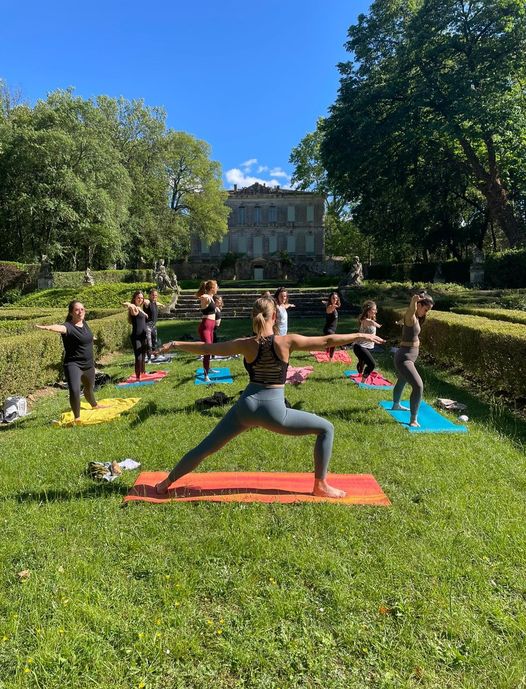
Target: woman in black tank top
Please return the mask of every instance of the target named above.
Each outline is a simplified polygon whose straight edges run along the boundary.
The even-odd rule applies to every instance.
[[[64,375],[68,384],[70,404],[74,419],[74,423],[78,423],[80,419],[80,399],[81,385],[85,397],[93,409],[104,408],[104,406],[97,403],[94,395],[95,373],[93,345],[93,335],[85,319],[85,308],[81,302],[74,300],[69,303],[67,316],[64,324],[45,325],[35,325],[39,329],[54,332],[61,334],[64,347]]]
[[[326,306],[326,321],[323,330],[323,334],[327,335],[336,333],[338,322],[338,310],[341,306],[340,298],[338,293],[333,291],[329,295],[328,300],[323,302]],[[331,360],[332,360],[334,355],[335,347],[331,347],[326,350]]]
[[[191,353],[210,355],[214,354],[227,356],[238,354],[243,355],[245,368],[249,374],[250,382],[238,401],[204,440],[184,455],[165,480],[157,485],[157,493],[165,493],[172,483],[194,469],[206,457],[218,450],[240,433],[251,428],[259,427],[285,435],[301,435],[312,434],[316,436],[314,452],[314,476],[313,495],[335,498],[344,497],[344,492],[328,484],[326,479],[333,441],[334,429],[331,423],[315,414],[286,408],[284,401],[284,387],[290,353],[294,351],[324,350],[329,347],[347,344],[364,335],[354,334],[313,337],[291,334],[276,336],[276,303],[272,298],[262,297],[256,300],[253,310],[253,326],[254,336],[214,344],[173,341],[161,348],[163,352],[175,347]],[[366,336],[374,342],[384,342],[380,338],[370,335]]]
[[[128,319],[132,326],[132,332],[130,337],[135,359],[135,373],[138,381],[145,372],[145,366],[148,347],[147,340],[147,315],[143,308],[145,302],[142,290],[137,290],[132,296],[131,302],[124,302],[123,304],[128,310]]]

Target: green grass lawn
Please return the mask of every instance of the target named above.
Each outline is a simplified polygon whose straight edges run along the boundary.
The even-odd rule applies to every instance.
[[[189,503],[162,505],[133,503],[122,510],[122,499],[137,474],[131,472],[112,485],[96,485],[82,474],[89,460],[111,461],[131,457],[140,461],[144,470],[167,470],[214,426],[225,410],[196,413],[192,403],[209,392],[192,381],[198,363],[193,356],[179,353],[166,380],[154,386],[119,391],[106,386],[98,397],[141,396],[141,404],[113,424],[57,430],[49,422],[68,407],[65,391],[41,400],[28,418],[0,433],[0,687],[67,688],[71,687],[247,689],[330,688],[517,688],[526,686],[526,518],[525,423],[472,397],[459,379],[422,366],[427,401],[446,395],[468,403],[469,435],[410,435],[376,405],[383,393],[359,389],[343,378],[344,364],[316,364],[308,354],[294,354],[292,364],[314,364],[315,370],[305,385],[285,389],[291,405],[323,415],[336,425],[336,438],[331,468],[334,472],[373,473],[393,503],[391,507],[344,506],[335,504],[235,504]],[[242,435],[202,464],[199,471],[304,471],[312,469],[313,437],[289,438],[255,430]],[[217,388],[236,395],[247,382],[241,361],[225,361],[234,373],[234,384]],[[161,323],[163,341],[196,331],[196,323]],[[124,376],[132,372],[130,353],[115,360],[106,370]],[[224,322],[223,335],[248,334],[247,322]],[[300,331],[314,333],[322,325],[302,320]],[[381,370],[392,376],[390,356],[380,359]],[[342,318],[340,333],[356,324]],[[29,579],[17,577],[22,570],[30,570]]]

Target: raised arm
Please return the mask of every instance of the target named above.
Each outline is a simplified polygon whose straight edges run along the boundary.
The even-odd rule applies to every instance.
[[[409,305],[404,315],[403,321],[406,326],[410,326],[415,323],[416,311],[417,304],[420,298],[420,294],[416,294],[412,296],[412,297]]]
[[[372,319],[366,318],[365,318],[361,321],[376,328],[380,328],[382,327],[381,324],[378,323]]]
[[[375,335],[362,333],[351,333],[347,334],[334,334],[321,336],[311,337],[296,334],[286,335],[289,345],[290,351],[319,351],[324,350],[330,347],[337,347],[349,344],[356,340],[369,340],[378,344],[383,344],[385,340]]]
[[[199,354],[205,354],[225,356],[229,356],[237,354],[247,355],[250,357],[254,349],[254,338],[241,338],[221,343],[185,342],[187,341],[171,341],[161,347],[159,352],[164,353],[176,348],[190,353]]]
[[[137,316],[140,310],[136,305],[130,302],[123,302],[123,306],[127,308],[129,312],[132,316]]]
[[[61,334],[66,334],[67,330],[65,326],[61,324],[43,325],[41,325],[35,324],[35,327],[41,330],[44,330]]]

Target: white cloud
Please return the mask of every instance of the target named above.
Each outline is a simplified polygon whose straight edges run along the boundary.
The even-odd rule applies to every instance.
[[[280,177],[288,179],[290,179],[290,175],[289,175],[279,167],[275,167],[270,170],[269,174],[272,176],[276,177]]]
[[[259,183],[272,187],[279,186],[284,189],[292,189],[290,182],[291,176],[279,166],[270,166],[261,164],[257,165],[256,173],[252,173],[252,169],[259,161],[255,158],[251,158],[240,164],[239,167],[229,169],[225,172],[225,176],[228,186],[232,187],[234,184],[241,188],[248,187],[255,183]],[[264,179],[265,172],[268,178]]]
[[[245,161],[246,162],[241,163],[241,167],[247,172],[251,169],[253,165],[255,165],[258,161],[256,158],[252,158]]]

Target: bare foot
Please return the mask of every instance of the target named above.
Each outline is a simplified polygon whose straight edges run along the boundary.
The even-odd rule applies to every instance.
[[[204,378],[204,382],[206,383],[210,383],[212,382],[208,375],[205,375]]]
[[[321,497],[338,498],[342,498],[346,496],[345,491],[336,488],[329,485],[325,479],[315,479],[313,491],[313,495]]]
[[[81,425],[82,423],[81,418],[80,420],[80,416],[79,418],[75,418],[72,423],[74,424],[72,425]]]
[[[400,404],[393,404],[391,410],[398,410],[409,411],[411,410],[407,407],[403,406]]]
[[[420,424],[415,420],[411,420],[409,424],[410,427],[420,427]]]
[[[100,404],[98,403],[94,406],[92,406],[93,411],[94,410],[99,409],[105,409],[110,407],[111,405]]]

